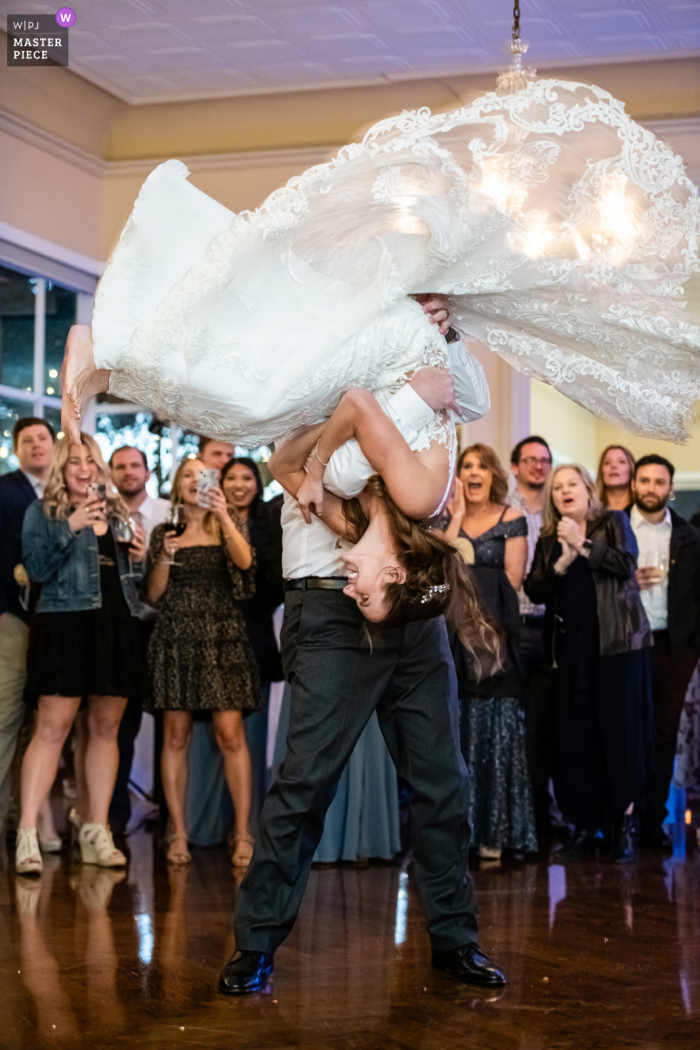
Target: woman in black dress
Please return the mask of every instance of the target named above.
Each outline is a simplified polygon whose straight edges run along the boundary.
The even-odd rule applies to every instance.
[[[146,550],[143,530],[128,531],[128,511],[115,489],[94,438],[83,433],[81,445],[72,445],[65,437],[57,443],[44,498],[28,507],[23,526],[23,563],[30,579],[42,585],[28,658],[27,698],[37,705],[37,727],[22,764],[22,811],[17,841],[16,868],[22,874],[41,872],[41,860],[36,841],[36,810],[49,791],[56,774],[61,749],[82,702],[87,697],[88,742],[85,758],[88,818],[81,828],[79,841],[83,861],[106,867],[122,867],[127,859],[114,846],[108,824],[108,813],[118,766],[117,732],[128,697],[146,697],[149,686],[139,618],[144,606],[139,602],[125,542],[132,535],[132,564],[142,562]]]
[[[472,848],[478,848],[482,859],[499,860],[503,848],[520,853],[536,852],[537,844],[531,787],[526,762],[523,713],[521,704],[522,678],[518,664],[519,609],[516,591],[523,581],[527,556],[527,522],[521,511],[506,505],[507,476],[493,448],[478,443],[464,450],[460,456],[454,494],[449,505],[450,518],[444,534],[453,541],[468,540],[474,552],[473,571],[482,605],[499,628],[504,641],[501,670],[477,682],[472,661],[456,637],[452,641],[459,688],[462,751],[472,779]]]
[[[244,727],[252,764],[251,826],[256,827],[268,786],[266,761],[269,699],[271,683],[283,680],[282,664],[273,626],[273,613],[283,601],[281,499],[263,502],[263,483],[257,463],[249,457],[235,457],[226,464],[221,473],[221,487],[234,520],[246,526],[250,543],[256,555],[255,595],[241,603],[248,633],[259,669],[261,682],[261,709],[245,719]]]
[[[574,463],[552,470],[545,489],[542,531],[524,589],[533,603],[546,603],[545,636],[555,670],[555,794],[563,815],[576,829],[571,843],[558,857],[563,860],[575,858],[593,846],[597,832],[613,828],[613,859],[620,864],[633,858],[627,811],[643,787],[647,772],[653,726],[647,656],[653,640],[635,578],[637,543],[625,513],[602,508],[594,483],[584,467]]]
[[[188,863],[190,858],[184,812],[187,778],[187,760],[193,712],[207,710],[212,714],[216,738],[224,757],[226,777],[234,804],[236,823],[234,865],[247,866],[252,855],[253,840],[250,834],[251,766],[243,728],[243,714],[261,707],[258,674],[239,602],[254,595],[255,562],[242,524],[239,528],[230,517],[221,488],[212,488],[198,503],[198,478],[205,465],[198,459],[186,459],[179,467],[173,482],[171,501],[184,507],[187,527],[179,537],[167,523],[153,529],[148,555],[146,589],[148,600],[160,608],[149,646],[153,709],[164,711],[164,740],[162,758],[163,787],[172,823],[168,859],[172,863]]]

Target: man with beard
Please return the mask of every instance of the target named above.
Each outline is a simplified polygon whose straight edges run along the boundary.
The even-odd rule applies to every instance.
[[[524,681],[524,707],[527,761],[532,788],[538,839],[544,838],[553,830],[550,809],[552,801],[549,790],[553,749],[553,703],[551,661],[545,652],[543,636],[545,607],[531,602],[521,587],[518,593],[521,620],[519,644]],[[530,435],[516,444],[511,454],[511,470],[517,482],[509,501],[510,505],[524,512],[527,522],[528,557],[525,575],[530,571],[542,524],[542,511],[545,484],[552,465],[551,451],[545,439],[537,435]]]
[[[145,453],[136,447],[125,445],[115,450],[110,460],[113,481],[135,523],[144,529],[147,543],[154,527],[166,520],[170,504],[168,500],[150,496],[145,487],[151,475]],[[142,714],[141,699],[129,698],[119,729],[118,737],[119,755],[119,768],[109,812],[110,825],[114,834],[120,834],[125,831],[131,816],[131,802],[128,787],[134,753],[134,742],[141,726]],[[143,645],[147,645],[149,626],[143,623]]]
[[[653,849],[671,849],[671,843],[662,826],[667,814],[665,805],[672,777],[678,728],[687,688],[700,654],[700,530],[690,525],[666,505],[673,496],[674,465],[660,455],[646,455],[637,462],[635,473],[635,502],[628,511],[639,549],[637,576],[643,604],[654,635],[654,646],[651,651],[652,669],[652,691],[655,725],[654,771],[645,788],[641,845]]]

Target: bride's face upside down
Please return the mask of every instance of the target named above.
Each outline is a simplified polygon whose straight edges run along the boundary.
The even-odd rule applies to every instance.
[[[348,583],[343,592],[353,598],[365,617],[372,622],[380,622],[386,618],[386,585],[390,583],[405,583],[407,571],[400,565],[388,521],[377,502],[373,499],[370,511],[370,523],[359,542],[341,556],[348,576]]]

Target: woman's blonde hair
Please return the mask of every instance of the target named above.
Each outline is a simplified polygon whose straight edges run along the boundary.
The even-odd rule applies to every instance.
[[[174,476],[171,489],[170,500],[172,505],[183,503],[181,488],[184,471],[189,464],[198,462],[204,467],[205,465],[199,456],[191,456],[182,460],[178,467]],[[213,537],[220,536],[220,527],[218,521],[215,516],[211,511],[206,511],[202,521],[204,530]]]
[[[65,480],[65,470],[73,444],[67,435],[58,440],[55,446],[49,475],[44,493],[44,508],[47,516],[60,519],[68,517],[73,508],[68,492]],[[129,516],[126,505],[113,484],[110,469],[104,461],[98,444],[92,436],[81,432],[81,444],[86,445],[98,469],[98,483],[104,484],[106,489],[106,513],[108,518],[115,516],[125,521]]]
[[[500,640],[497,631],[484,615],[478,603],[469,568],[460,552],[438,531],[430,530],[404,515],[390,497],[382,479],[377,474],[368,481],[365,492],[383,503],[399,562],[406,572],[405,583],[391,582],[386,585],[385,594],[386,617],[380,624],[384,627],[399,626],[410,622],[421,621],[444,615],[480,667],[482,654],[489,657],[490,673],[499,665]],[[349,538],[357,543],[370,523],[357,499],[345,501],[345,516],[349,526]]]
[[[482,443],[475,443],[464,449],[460,455],[457,466],[457,477],[460,473],[465,459],[471,453],[475,453],[479,456],[482,468],[489,470],[492,474],[492,481],[489,496],[490,501],[499,504],[504,504],[508,490],[508,476],[495,450],[491,447]]]
[[[588,496],[588,507],[587,518],[591,520],[599,516],[604,509],[599,497],[598,491],[591,476],[584,466],[578,463],[559,464],[550,471],[544,488],[541,536],[556,535],[558,523],[561,519],[561,515],[554,505],[553,496],[553,486],[558,473],[565,469],[573,470],[579,475],[586,488]]]
[[[607,508],[608,504],[608,498],[607,489],[603,480],[603,463],[608,453],[614,450],[619,450],[624,454],[627,460],[629,468],[629,479],[628,484],[629,502],[632,502],[632,489],[635,473],[636,461],[631,451],[624,446],[617,444],[611,444],[604,449],[599,459],[596,483],[598,492],[602,506]]]

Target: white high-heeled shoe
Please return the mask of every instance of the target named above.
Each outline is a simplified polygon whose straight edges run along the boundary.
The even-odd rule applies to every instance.
[[[18,828],[16,835],[15,866],[17,874],[24,875],[40,875],[43,869],[43,863],[38,842],[36,828]]]
[[[105,824],[87,823],[82,824],[79,836],[82,862],[88,864],[96,864],[101,867],[108,868],[125,867],[127,862],[125,855],[119,849],[115,848],[110,830]]]

